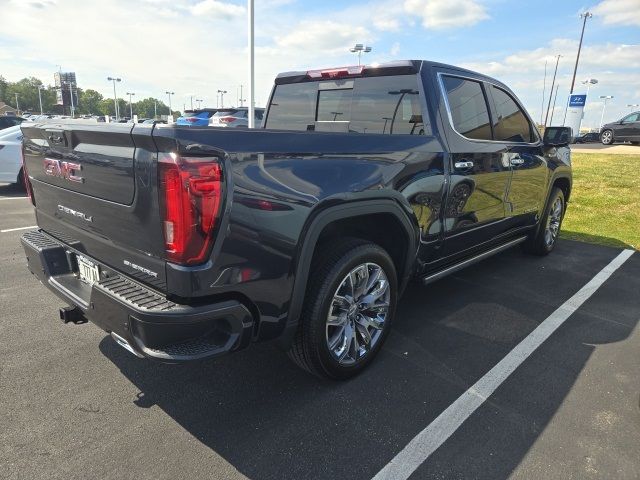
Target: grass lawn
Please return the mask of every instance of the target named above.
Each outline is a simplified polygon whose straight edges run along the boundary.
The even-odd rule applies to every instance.
[[[640,155],[623,155],[588,153],[572,153],[573,175],[573,187],[566,215],[562,227],[562,238],[606,245],[615,247],[640,249],[640,174]]]

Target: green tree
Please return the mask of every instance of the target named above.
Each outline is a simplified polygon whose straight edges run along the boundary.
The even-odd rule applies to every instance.
[[[4,97],[4,101],[8,104],[15,106],[16,104],[16,93],[18,97],[18,103],[21,111],[27,111],[40,112],[39,104],[38,87],[43,85],[39,79],[32,77],[24,78],[15,83],[9,82],[6,87]]]
[[[105,98],[98,92],[94,90],[90,89],[83,91],[79,90],[79,103],[78,107],[79,113],[86,114],[96,115],[105,114],[101,112],[101,103]]]

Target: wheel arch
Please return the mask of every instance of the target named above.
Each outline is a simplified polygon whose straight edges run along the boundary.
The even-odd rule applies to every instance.
[[[377,199],[352,201],[326,207],[314,213],[307,222],[300,237],[298,253],[294,265],[294,284],[289,305],[285,330],[279,341],[281,347],[287,349],[295,334],[302,308],[313,257],[318,249],[337,236],[352,236],[377,243],[389,253],[397,269],[399,292],[405,287],[411,275],[419,244],[419,230],[416,222],[395,198]],[[369,236],[365,235],[372,232],[371,224],[383,223],[382,233]],[[399,243],[393,234],[400,234],[402,239]]]

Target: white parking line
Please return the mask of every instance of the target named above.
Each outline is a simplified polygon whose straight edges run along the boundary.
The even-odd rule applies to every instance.
[[[25,197],[4,197],[0,198],[0,201],[7,200],[25,199],[30,198],[27,196],[23,196]]]
[[[22,230],[33,229],[38,227],[36,226],[29,226],[25,227],[22,227],[7,229],[0,230],[0,233],[4,233]]]
[[[486,374],[464,393],[423,430],[417,435],[384,467],[375,475],[374,480],[390,479],[399,480],[406,479],[462,425],[507,378],[513,372],[586,301],[590,298],[609,277],[633,254],[634,250],[624,250],[575,294],[548,317]]]

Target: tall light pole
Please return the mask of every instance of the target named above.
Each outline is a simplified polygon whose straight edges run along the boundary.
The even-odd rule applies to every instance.
[[[227,92],[226,90],[217,90],[217,93],[221,94],[220,95],[220,108],[224,108],[223,97]]]
[[[248,128],[255,128],[255,87],[254,83],[255,77],[254,52],[254,0],[248,0],[248,36],[249,50],[248,48],[249,92],[248,119]]]
[[[548,60],[545,60],[544,74],[543,87],[542,97],[541,108],[540,121],[540,125],[542,125],[543,121],[544,109],[544,105],[546,90],[546,86],[547,68]]]
[[[557,73],[558,66],[561,55],[558,54],[556,59],[556,63],[550,92],[551,91],[552,93],[555,85],[555,81]],[[546,129],[549,112],[549,111],[551,104],[551,99],[552,95],[550,95],[547,110],[545,117],[544,126]]]
[[[126,96],[127,94],[129,97],[130,115],[130,119],[133,120],[132,105],[132,96],[136,95],[135,94],[134,92],[126,92]]]
[[[171,99],[171,95],[173,95],[176,93],[171,91],[167,91],[164,93],[168,95],[169,107],[169,115],[172,115]]]
[[[16,110],[19,111],[20,111],[18,97],[18,93],[15,93],[16,106]]]
[[[157,117],[157,99],[154,98],[154,119],[158,118]]]
[[[358,55],[358,64],[360,67],[361,63],[361,57],[362,53],[368,53],[372,51],[372,48],[369,46],[365,46],[362,44],[356,44],[355,46],[350,48],[350,52],[359,54]]]
[[[201,109],[201,104],[203,100],[201,99],[196,99],[196,101],[198,104],[198,109]]]
[[[192,95],[194,94],[190,95],[190,109],[193,110],[193,101],[194,95]]]
[[[553,124],[553,120],[555,109],[557,96],[559,87],[559,83],[557,83],[555,89],[556,90],[555,92],[553,104],[551,111],[551,117],[549,121],[549,125],[552,126]],[[552,94],[553,92],[549,93]]]
[[[635,108],[640,107],[640,104],[626,104],[628,105],[626,106],[631,108],[631,110],[632,112]]]
[[[589,90],[591,85],[594,85],[598,83],[598,80],[593,78],[589,78],[581,82],[583,85],[587,85],[587,89],[586,93],[588,97]]]
[[[46,88],[42,85],[38,85],[38,89],[39,101],[41,115],[43,115],[43,107],[41,93],[42,89]]]
[[[116,89],[116,82],[121,82],[121,78],[111,77],[109,76],[107,80],[113,82],[114,97],[114,101],[115,111],[116,121],[119,121],[119,111],[117,98]]]
[[[579,15],[583,19],[583,23],[576,60],[573,73],[572,81],[570,89],[570,94],[572,94],[574,90],[575,80],[576,75],[580,56],[584,33],[587,19],[593,17],[592,13],[587,11]]]
[[[75,108],[73,94],[73,82],[68,82],[70,93],[71,113],[72,118],[75,118]]]
[[[599,130],[600,132],[602,128],[604,115],[607,103],[607,100],[613,99],[614,97],[609,95],[603,96],[601,94],[600,98],[604,100],[603,103],[603,107],[600,121]]]
[[[240,84],[239,89],[239,96],[237,100],[239,108],[243,106],[243,86],[244,85]]]

